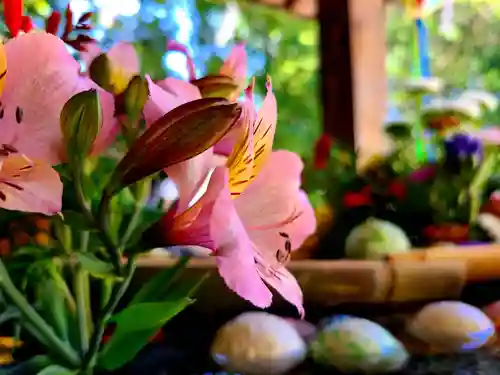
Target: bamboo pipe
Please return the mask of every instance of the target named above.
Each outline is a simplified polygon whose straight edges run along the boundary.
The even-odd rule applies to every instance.
[[[466,282],[466,264],[459,260],[444,260],[437,262],[403,261],[391,262],[379,261],[337,260],[323,261],[313,260],[291,261],[287,268],[297,279],[302,288],[305,302],[329,306],[345,303],[374,303],[403,302],[455,298],[459,297]],[[239,303],[237,298],[231,298],[231,294],[219,277],[212,277],[201,289],[198,296],[199,301],[205,300],[213,308],[228,307]],[[172,266],[175,261],[163,256],[152,255],[139,259],[138,279],[148,279],[158,270]],[[208,271],[217,271],[214,259],[192,259],[183,277],[187,278],[196,277]]]
[[[410,252],[404,253],[393,254],[388,257],[388,261],[393,264],[402,261],[424,262],[428,264],[439,261],[456,260],[460,260],[466,264],[467,272],[467,281],[471,282],[484,281],[495,279],[500,279],[500,245],[484,245],[460,247],[436,247],[421,249],[417,249]]]

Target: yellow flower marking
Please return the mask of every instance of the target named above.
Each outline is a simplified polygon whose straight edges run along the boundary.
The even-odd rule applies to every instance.
[[[131,73],[120,67],[118,67],[114,64],[109,64],[111,65],[110,70],[110,82],[113,87],[113,93],[117,95],[123,93],[127,87],[133,75]]]
[[[0,44],[0,96],[3,91],[5,83],[5,79],[7,71],[7,61],[4,44]]]

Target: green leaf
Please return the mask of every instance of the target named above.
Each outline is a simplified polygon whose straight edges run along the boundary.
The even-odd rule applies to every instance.
[[[113,265],[99,259],[94,255],[90,253],[77,253],[77,259],[81,266],[86,270],[94,277],[103,279],[109,277],[115,277],[115,274],[113,272]]]
[[[89,223],[84,214],[80,212],[69,210],[63,210],[62,213],[64,223],[72,228],[80,230],[95,230],[91,223]]]
[[[191,257],[180,257],[175,265],[158,273],[145,284],[135,295],[130,304],[131,305],[147,302],[152,302],[160,300],[163,295],[165,295],[169,287],[182,273],[186,267]]]
[[[38,258],[45,253],[48,253],[47,249],[43,249],[33,245],[28,245],[15,249],[13,255],[16,256],[28,256]]]
[[[8,321],[16,319],[16,320],[20,318],[22,316],[17,308],[17,307],[12,306],[8,306],[0,315],[0,326],[7,322]]]
[[[10,375],[19,374],[38,374],[44,369],[52,365],[52,361],[48,356],[44,355],[38,355],[33,357],[23,362],[15,367],[14,369],[6,371],[6,374],[12,374]]]
[[[174,283],[167,291],[164,296],[164,300],[176,300],[179,298],[185,298],[187,297],[192,298],[204,282],[209,278],[211,273],[208,272],[199,278],[194,278],[187,280],[182,280],[182,282]]]
[[[68,327],[67,314],[68,312],[66,304],[65,297],[61,292],[60,288],[56,285],[54,280],[50,277],[44,277],[39,280],[36,285],[36,291],[37,301],[41,303],[42,314],[46,321],[52,326],[59,337],[65,341],[68,341]]]
[[[116,322],[117,327],[110,340],[104,347],[99,359],[99,365],[110,371],[120,368],[132,359],[148,342],[151,337],[168,321],[182,311],[194,301],[188,298],[183,298],[176,301],[143,303],[132,305],[123,310],[112,318],[112,321]]]
[[[165,215],[165,210],[162,208],[164,207],[158,208],[145,207],[141,212],[140,219],[138,224],[134,230],[127,244],[126,254],[136,254],[143,251],[143,247],[137,245],[141,240],[143,235],[150,227],[156,223]]]
[[[58,365],[51,365],[36,374],[39,375],[69,375],[76,374],[76,371],[65,368]]]

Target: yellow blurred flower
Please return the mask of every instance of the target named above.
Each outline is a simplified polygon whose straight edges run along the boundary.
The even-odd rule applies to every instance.
[[[371,157],[368,160],[363,166],[360,171],[362,174],[367,173],[373,171],[375,171],[381,167],[386,163],[386,157],[387,156],[378,154]]]
[[[349,166],[353,165],[353,159],[352,154],[346,151],[339,151],[338,156],[338,161],[344,166]]]

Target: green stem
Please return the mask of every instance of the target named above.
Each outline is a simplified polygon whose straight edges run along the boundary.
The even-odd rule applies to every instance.
[[[92,333],[92,319],[90,297],[90,281],[88,272],[79,265],[77,265],[74,277],[74,285],[77,308],[77,319],[79,339],[79,344],[80,354],[83,359],[88,348],[90,336]],[[80,235],[80,251],[83,253],[88,251],[89,231],[83,231]]]
[[[77,319],[79,339],[79,344],[80,354],[83,358],[88,349],[89,341],[89,323],[87,319],[88,314],[87,310],[91,307],[87,305],[87,299],[86,292],[88,292],[88,288],[84,284],[89,282],[88,273],[79,265],[77,265],[74,277],[74,290],[76,298],[77,310]]]
[[[119,247],[121,249],[123,249],[126,245],[130,239],[140,221],[143,205],[138,202],[134,205],[134,210],[129,222],[129,223],[123,236],[120,242]]]
[[[109,210],[109,206],[111,202],[112,196],[104,190],[98,209],[97,222],[98,227],[104,238],[108,239],[110,241],[104,243],[107,249],[113,265],[118,274],[121,275],[121,271],[120,250],[113,242],[110,235],[109,226],[108,216]]]
[[[115,280],[107,278],[101,281],[101,309],[104,309],[109,302],[110,300],[113,289],[114,281]]]
[[[142,211],[148,199],[150,193],[152,180],[149,178],[140,181],[131,187],[131,191],[134,197],[135,201],[134,210],[128,225],[124,234],[120,242],[119,248],[123,251],[138,225],[140,223]]]
[[[75,191],[77,200],[85,216],[90,223],[94,223],[99,230],[99,237],[111,256],[111,260],[118,275],[121,275],[121,270],[120,257],[115,244],[110,234],[107,221],[107,217],[105,214],[104,220],[99,219],[95,220],[89,205],[85,197],[83,189],[83,180],[81,171],[75,171],[73,178],[74,178]],[[107,210],[111,199],[106,202],[105,210]],[[104,195],[100,202],[102,204],[106,195]]]
[[[72,366],[78,367],[80,363],[77,353],[68,345],[58,338],[54,331],[28,302],[15,286],[12,282],[2,261],[0,259],[0,286],[6,294],[19,309],[24,319],[28,323],[41,339],[41,343],[47,346],[48,349],[53,351],[62,359]]]
[[[83,369],[85,369],[94,367],[101,342],[103,337],[106,324],[111,317],[119,302],[127,290],[133,277],[136,267],[136,260],[133,256],[128,259],[126,270],[126,276],[122,283],[116,285],[114,289],[110,300],[103,310],[91,339],[90,347],[85,357]]]
[[[63,250],[66,254],[70,254],[72,251],[72,244],[71,231],[69,227],[60,219],[54,220],[54,229],[55,235],[57,239]]]

